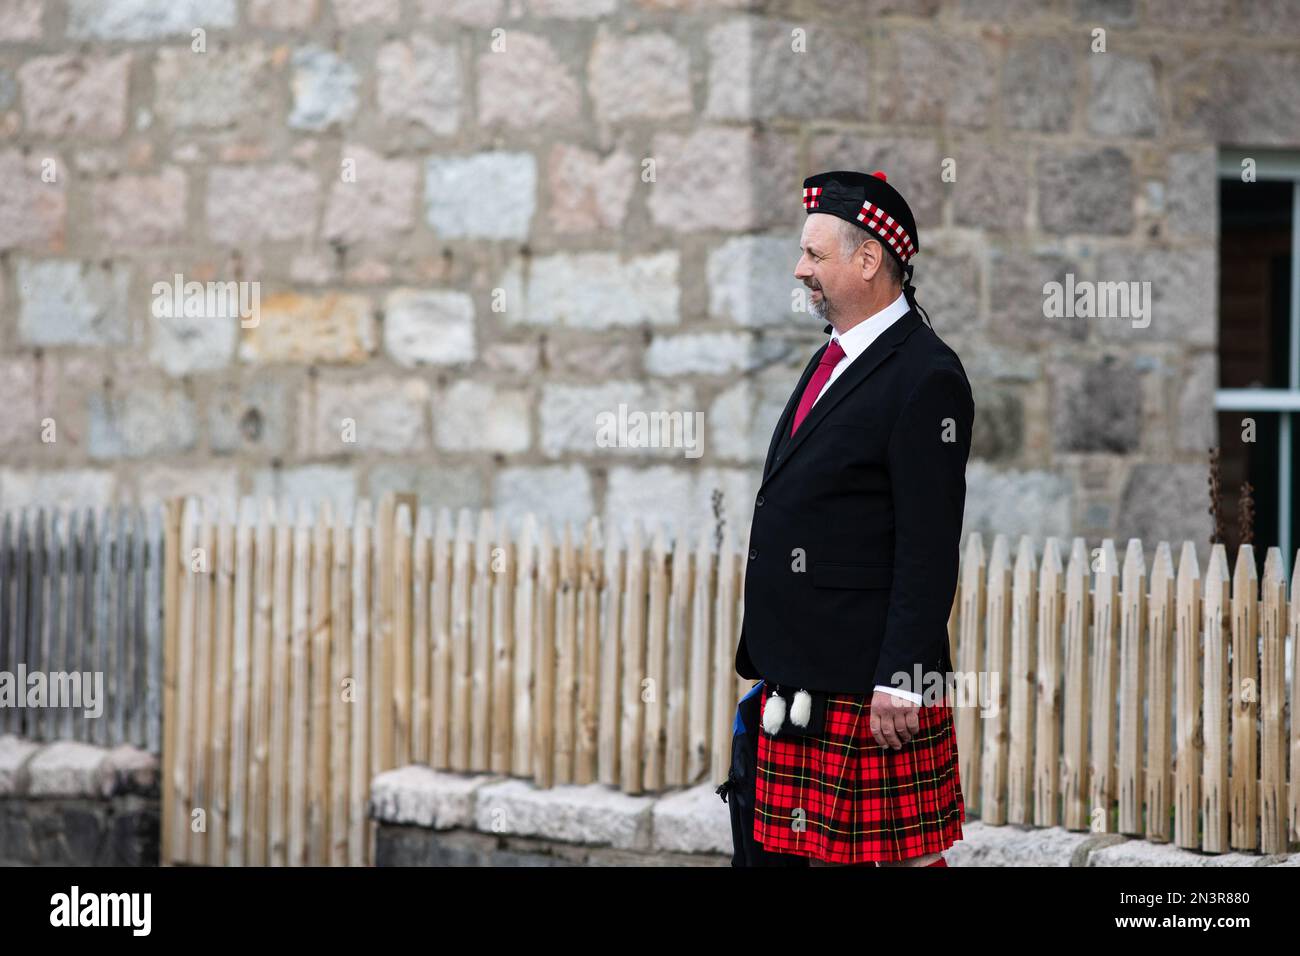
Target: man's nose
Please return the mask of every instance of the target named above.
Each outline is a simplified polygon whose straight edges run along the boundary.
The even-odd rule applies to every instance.
[[[805,257],[801,257],[797,262],[794,274],[794,278],[802,280],[812,275],[812,271],[805,263]]]

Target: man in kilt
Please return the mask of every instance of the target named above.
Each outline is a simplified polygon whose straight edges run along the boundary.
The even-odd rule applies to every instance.
[[[740,676],[761,681],[757,719],[744,731],[757,736],[755,770],[737,784],[748,788],[740,805],[752,809],[752,839],[763,848],[734,865],[946,865],[941,852],[961,838],[964,815],[949,685],[952,670],[947,623],[955,594],[974,406],[970,385],[958,356],[921,319],[911,279],[919,238],[909,205],[882,173],[835,171],[804,180],[805,220],[795,275],[807,288],[814,314],[830,339],[811,357],[774,430],[755,503],[745,581],[744,619],[735,664]]]

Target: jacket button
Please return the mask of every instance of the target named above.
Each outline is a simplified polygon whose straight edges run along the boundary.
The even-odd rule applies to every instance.
[[[761,495],[759,495],[756,500],[756,504],[761,507],[764,503],[764,497]]]
[[[758,553],[756,548],[749,551],[749,557],[751,560],[756,558]]]

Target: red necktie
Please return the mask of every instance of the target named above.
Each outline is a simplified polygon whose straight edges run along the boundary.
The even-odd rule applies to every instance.
[[[837,339],[832,339],[825,351],[816,370],[807,385],[799,403],[792,425],[791,436],[793,436],[804,419],[808,414],[826,382],[830,377],[836,365],[845,354]]]

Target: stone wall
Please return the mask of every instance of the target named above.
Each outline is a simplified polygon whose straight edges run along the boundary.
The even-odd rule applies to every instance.
[[[1206,539],[1204,447],[1213,442],[1212,392],[1217,382],[1216,146],[1300,147],[1300,4],[1292,0],[122,0],[0,0],[0,503],[97,503],[189,493],[330,496],[344,501],[401,488],[436,506],[496,506],[512,520],[527,508],[561,519],[645,515],[711,523],[711,491],[722,489],[730,525],[744,533],[771,429],[821,331],[792,306],[802,176],[829,168],[885,169],[917,211],[922,251],[915,261],[919,299],[972,375],[977,412],[966,530]],[[1043,319],[1042,284],[1070,273],[1087,280],[1150,280],[1156,302],[1150,327]],[[620,409],[704,414],[703,451],[598,447],[593,415]],[[155,283],[256,281],[261,308],[255,329],[221,315],[157,316]],[[1091,52],[1096,28],[1106,30],[1106,53]]]
[[[127,745],[110,749],[69,741],[40,744],[12,736],[0,736],[0,866],[45,865],[74,866],[157,866],[159,859],[161,817],[157,757]]]
[[[541,790],[528,781],[487,774],[458,774],[412,765],[379,774],[371,784],[370,815],[376,822],[375,864],[386,866],[730,866],[733,851],[729,810],[710,783],[658,794],[632,796],[602,785],[559,785]],[[1287,866],[1300,866],[1300,854],[1204,853],[1110,833],[1074,832],[1060,827],[990,826],[966,812],[962,838],[943,853],[950,866]]]

